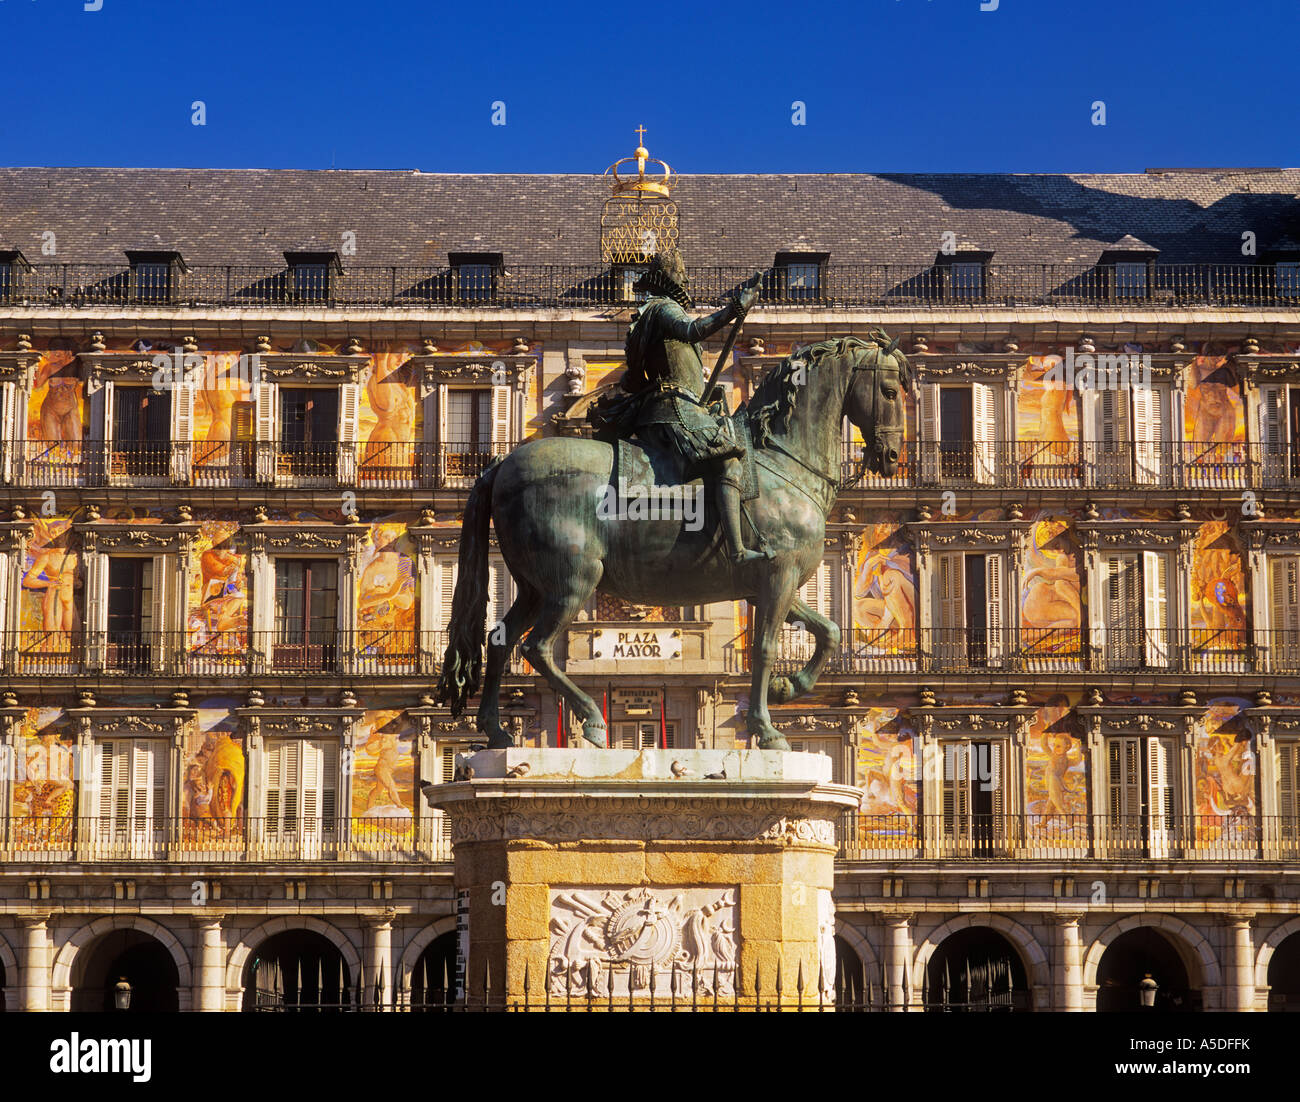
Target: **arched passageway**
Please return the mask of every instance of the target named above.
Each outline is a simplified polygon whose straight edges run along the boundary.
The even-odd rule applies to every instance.
[[[1014,946],[998,931],[988,927],[973,926],[953,932],[938,945],[929,960],[924,977],[923,1001],[927,1009],[941,1012],[1029,1010],[1030,998],[1026,969]]]
[[[349,1007],[356,1001],[348,969],[338,948],[323,935],[310,930],[294,929],[275,934],[261,943],[250,955],[245,969],[243,1010],[248,1011],[317,1011]]]
[[[1097,977],[1098,990],[1096,1007],[1098,1012],[1142,1011],[1142,986],[1147,977],[1156,984],[1153,1011],[1184,1011],[1196,1009],[1187,970],[1176,948],[1165,935],[1153,926],[1144,926],[1122,933],[1108,945],[1098,964]]]
[[[71,975],[72,989],[70,1009],[75,1012],[116,1011],[115,990],[120,981],[125,981],[130,987],[129,1012],[175,1012],[179,1010],[179,976],[176,964],[166,946],[149,934],[130,928],[109,930],[84,946],[78,951]]]

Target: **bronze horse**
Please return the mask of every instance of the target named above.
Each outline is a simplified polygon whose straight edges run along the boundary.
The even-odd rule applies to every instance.
[[[839,627],[798,599],[798,590],[822,561],[826,520],[838,492],[843,419],[846,415],[866,441],[860,466],[886,478],[896,474],[903,439],[906,391],[912,387],[910,365],[885,334],[875,330],[867,340],[845,337],[819,342],[785,359],[765,376],[747,407],[754,438],[759,497],[747,506],[752,525],[775,557],[734,568],[722,550],[715,516],[692,532],[682,519],[613,518],[599,508],[614,477],[615,448],[606,441],[553,437],[526,442],[483,472],[469,495],[463,524],[449,635],[437,695],[458,716],[483,681],[477,723],[492,749],[514,745],[499,721],[498,697],[508,651],[529,631],[522,654],[581,718],[585,740],[603,749],[607,742],[601,708],[555,665],[554,642],[598,590],[638,604],[679,605],[743,599],[753,604],[755,640],[747,730],[760,749],[789,749],[771,722],[768,703],[785,703],[811,690],[840,637]],[[495,523],[501,554],[517,584],[518,598],[491,632],[483,670],[490,520]],[[769,680],[783,622],[802,623],[816,640],[811,660],[793,676]]]

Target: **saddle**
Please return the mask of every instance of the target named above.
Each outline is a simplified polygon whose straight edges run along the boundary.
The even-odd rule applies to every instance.
[[[688,479],[685,462],[680,455],[664,451],[639,438],[632,441],[621,438],[617,442],[615,465],[612,474],[613,485],[656,487],[683,485],[694,485],[700,482],[699,478]],[[758,485],[752,438],[746,409],[741,409],[730,417],[732,431],[745,449],[742,465],[741,501],[750,501],[758,497]]]

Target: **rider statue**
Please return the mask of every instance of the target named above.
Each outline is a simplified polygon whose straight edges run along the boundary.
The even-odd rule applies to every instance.
[[[758,298],[757,280],[750,280],[725,306],[708,316],[692,320],[686,310],[692,306],[685,267],[676,248],[657,252],[633,289],[651,295],[634,316],[625,344],[626,364],[621,393],[596,401],[588,415],[599,438],[639,436],[649,447],[679,456],[685,480],[701,476],[714,492],[728,555],[736,565],[772,557],[772,553],[745,549],[741,532],[741,494],[744,446],[735,433],[719,386],[704,394],[706,381],[700,344],[732,322],[742,319]]]

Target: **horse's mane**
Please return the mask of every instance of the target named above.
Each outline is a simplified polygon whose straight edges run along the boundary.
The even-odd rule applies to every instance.
[[[774,432],[787,430],[802,386],[795,379],[796,370],[813,371],[826,356],[842,356],[862,350],[873,351],[877,356],[891,351],[899,367],[900,385],[909,392],[912,385],[912,373],[907,359],[883,330],[873,330],[866,340],[851,336],[828,339],[813,344],[785,358],[768,371],[757,386],[747,406],[752,435],[756,445],[764,446]]]

